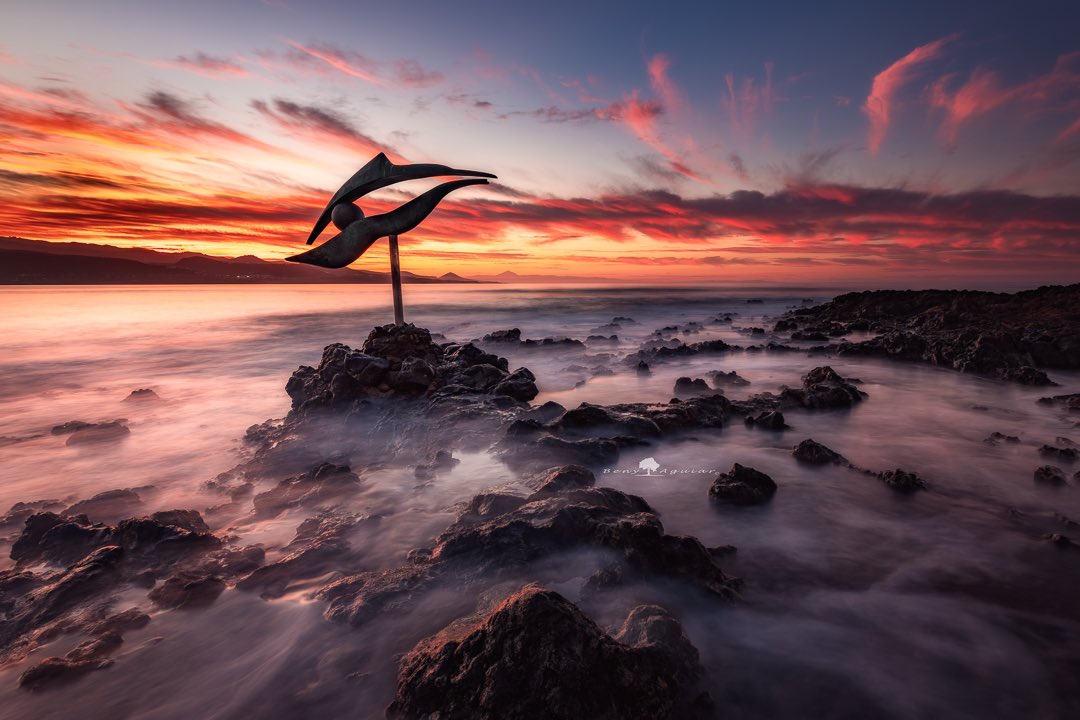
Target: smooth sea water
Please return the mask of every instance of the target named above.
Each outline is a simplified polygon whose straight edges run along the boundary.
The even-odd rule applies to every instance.
[[[779,434],[746,428],[742,423],[623,453],[618,465],[598,472],[598,482],[643,496],[659,511],[667,531],[739,549],[720,564],[745,580],[742,602],[721,608],[685,598],[676,588],[658,589],[654,599],[679,614],[709,673],[707,683],[722,717],[1058,718],[1080,713],[1080,552],[1056,547],[1040,537],[1044,529],[1080,537],[1060,516],[1080,522],[1080,487],[1036,485],[1032,470],[1046,463],[1037,448],[1060,437],[1080,441],[1079,417],[1036,402],[1042,395],[1080,391],[1080,374],[1051,372],[1061,388],[1028,388],[928,366],[794,353],[741,352],[660,363],[645,377],[621,361],[656,329],[734,314],[732,325],[706,324],[700,332],[668,332],[688,342],[716,338],[744,346],[771,339],[748,336],[748,327],[770,328],[785,310],[828,295],[752,290],[476,285],[406,286],[406,319],[458,342],[515,326],[528,338],[618,334],[618,342],[565,351],[498,351],[537,374],[540,397],[563,404],[667,401],[677,377],[735,370],[752,384],[724,389],[732,399],[796,384],[809,369],[825,363],[860,382],[869,399],[849,411],[786,412],[791,429]],[[271,560],[305,516],[302,510],[265,522],[209,512],[221,500],[201,485],[243,459],[246,427],[289,411],[283,384],[299,364],[317,364],[326,343],[361,344],[370,327],[390,321],[389,289],[381,286],[231,286],[0,287],[0,515],[16,502],[53,498],[71,503],[114,488],[137,488],[140,514],[175,508],[200,509],[216,533],[228,532],[237,544],[263,543]],[[97,718],[380,717],[392,694],[397,655],[454,618],[462,598],[435,594],[414,611],[355,630],[322,619],[323,604],[298,591],[274,602],[231,589],[207,610],[159,612],[146,629],[127,634],[114,666],[38,696],[17,689],[15,680],[32,662],[67,651],[78,639],[60,638],[20,663],[0,669],[0,717]],[[346,509],[383,518],[350,540],[364,550],[361,570],[395,566],[452,522],[457,504],[488,487],[521,488],[519,476],[486,452],[470,452],[437,483],[418,485],[407,467],[371,471]],[[809,436],[842,453],[859,468],[914,470],[931,484],[931,492],[902,496],[871,476],[840,467],[809,468],[793,461],[790,447]],[[719,508],[706,499],[712,478],[736,461],[769,473],[780,489],[765,507]],[[68,420],[104,421],[124,418],[132,434],[114,443],[69,446],[49,429]],[[556,588],[574,602],[598,559],[584,556]],[[606,628],[626,612],[617,595],[611,606],[593,615]],[[131,390],[153,389],[160,402],[125,402]],[[1017,444],[987,444],[992,431],[1020,437]],[[148,608],[144,590],[132,590],[126,602]],[[651,476],[637,470],[647,456],[661,467]]]

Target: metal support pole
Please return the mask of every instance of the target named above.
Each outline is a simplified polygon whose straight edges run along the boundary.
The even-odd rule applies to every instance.
[[[402,290],[401,275],[398,244],[398,235],[392,234],[388,237],[391,267],[391,274],[394,309],[394,319],[397,326],[404,325]]]

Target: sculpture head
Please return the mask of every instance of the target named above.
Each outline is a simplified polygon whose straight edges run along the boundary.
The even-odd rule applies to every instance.
[[[331,221],[339,230],[343,230],[351,223],[364,218],[364,214],[362,210],[352,202],[340,202],[333,206],[331,213]]]

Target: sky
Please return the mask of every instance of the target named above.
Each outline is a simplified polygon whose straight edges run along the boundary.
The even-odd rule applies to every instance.
[[[498,181],[450,195],[422,226],[401,238],[403,267],[415,273],[477,276],[504,272],[645,282],[1011,288],[1080,281],[1080,3],[1061,2],[556,2],[344,2],[283,0],[35,1],[6,6],[0,36],[0,235],[280,259],[299,251],[322,207],[343,181],[381,150],[397,162],[433,162],[496,173]],[[377,192],[358,203],[367,214],[384,213],[438,181],[416,181]],[[387,263],[386,243],[377,243],[354,267],[383,271]]]

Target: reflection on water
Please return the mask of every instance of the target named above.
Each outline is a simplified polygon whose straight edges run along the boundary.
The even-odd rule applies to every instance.
[[[1079,696],[1080,596],[1077,553],[1060,552],[1009,518],[1009,507],[1049,520],[1057,513],[1080,521],[1080,490],[1033,484],[1041,444],[1080,434],[1073,419],[1034,401],[1045,392],[917,365],[830,359],[841,375],[859,378],[870,399],[851,412],[789,413],[785,434],[749,429],[736,422],[721,430],[625,453],[600,482],[643,496],[660,512],[668,532],[697,535],[706,545],[737,545],[724,567],[746,579],[746,602],[735,608],[699,607],[672,589],[656,589],[657,599],[680,611],[728,717],[1065,717]],[[229,526],[243,544],[263,542],[272,558],[306,514],[297,510],[258,524],[241,514],[206,512],[222,500],[200,486],[241,459],[244,428],[288,411],[283,382],[298,364],[315,364],[327,342],[361,343],[368,328],[390,318],[389,293],[380,286],[295,286],[2,288],[4,353],[0,360],[0,512],[17,501],[57,498],[70,503],[113,488],[137,488],[136,515],[171,508],[199,508],[217,532]],[[463,600],[449,588],[410,614],[352,632],[321,620],[322,605],[297,594],[271,602],[231,590],[206,611],[165,613],[126,640],[115,667],[38,697],[14,689],[23,665],[0,671],[0,705],[28,717],[116,717],[379,717],[393,690],[394,656],[462,611]],[[766,297],[761,304],[717,291],[483,286],[407,287],[407,318],[457,341],[516,326],[529,338],[618,334],[618,341],[581,350],[499,352],[536,372],[544,400],[566,405],[668,400],[676,378],[735,370],[752,384],[725,390],[734,399],[791,384],[824,360],[797,353],[734,353],[657,366],[642,376],[620,359],[659,328],[734,314],[732,323],[666,333],[690,341],[719,338],[744,346],[754,342],[742,328],[764,327],[803,298]],[[489,487],[521,488],[519,478],[487,453],[462,453],[459,467],[429,484],[419,484],[407,467],[370,471],[345,509],[378,519],[357,525],[349,539],[362,552],[358,569],[391,568],[453,521],[454,505]],[[916,470],[935,491],[901,497],[870,476],[840,467],[808,468],[792,461],[790,446],[811,436],[865,468]],[[770,505],[719,509],[705,500],[713,470],[726,470],[734,461],[768,472],[781,488]],[[49,428],[70,420],[100,421],[126,418],[132,434],[113,443],[69,446]],[[579,557],[557,588],[573,600],[596,558]],[[1080,391],[1080,374],[1055,373],[1064,393]],[[1021,443],[992,446],[982,441],[994,431],[1021,437]],[[161,401],[125,402],[136,388],[153,388]],[[651,477],[636,472],[646,455],[662,467]],[[600,622],[616,622],[618,601],[598,614]],[[610,329],[613,316],[633,318]]]

